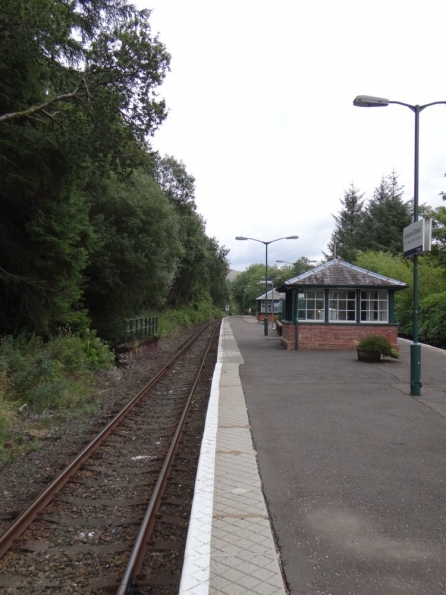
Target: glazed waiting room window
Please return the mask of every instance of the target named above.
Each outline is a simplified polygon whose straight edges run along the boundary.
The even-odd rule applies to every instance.
[[[298,293],[298,320],[317,321],[324,322],[325,317],[324,310],[325,301],[324,296],[324,290],[307,290]]]
[[[388,290],[365,290],[361,292],[361,322],[388,322]]]
[[[266,309],[267,313],[271,313],[272,308],[271,303],[271,301],[268,301],[266,305],[267,311]],[[265,301],[261,302],[261,312],[264,313],[265,313]]]
[[[356,322],[356,290],[338,289],[336,290],[330,290],[329,297],[329,321],[348,322]]]

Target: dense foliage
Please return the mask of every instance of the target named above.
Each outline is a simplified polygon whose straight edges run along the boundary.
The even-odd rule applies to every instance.
[[[390,176],[384,177],[368,203],[364,205],[363,196],[352,184],[341,199],[342,210],[334,217],[336,224],[329,246],[330,256],[334,254],[348,261],[367,269],[407,283],[408,289],[396,293],[395,312],[400,332],[403,336],[412,337],[413,329],[413,268],[411,259],[404,258],[402,252],[402,231],[411,221],[411,205],[402,201],[402,187],[398,185],[397,176],[394,171]],[[433,244],[431,252],[419,257],[419,340],[446,348],[446,327],[444,323],[444,315],[446,311],[446,207],[442,206],[435,209],[422,205],[419,211],[424,218],[433,218]]]
[[[0,7],[0,439],[15,406],[26,403],[37,411],[52,410],[87,405],[94,392],[90,385],[92,369],[107,366],[113,359],[104,339],[113,344],[122,339],[123,320],[149,310],[159,311],[174,306],[183,313],[176,321],[200,320],[218,315],[229,298],[226,277],[228,271],[227,250],[205,234],[205,222],[196,210],[194,180],[182,163],[171,156],[161,157],[151,150],[149,140],[168,114],[165,104],[156,94],[169,68],[170,57],[163,44],[150,31],[150,10],[137,10],[128,0],[2,0]]]
[[[239,274],[231,284],[231,298],[235,304],[237,313],[248,313],[250,307],[253,314],[257,312],[258,304],[256,298],[265,294],[265,264],[254,264],[249,266],[246,270]],[[307,257],[301,257],[293,263],[287,263],[280,267],[273,265],[268,267],[268,291],[272,290],[270,286],[277,287],[286,280],[293,278],[315,267]]]
[[[399,185],[397,173],[393,172],[389,176],[383,177],[370,200],[365,205],[364,196],[352,183],[345,193],[341,203],[343,207],[338,215],[333,215],[336,223],[329,246],[330,258],[335,255],[349,262],[354,262],[356,250],[387,251],[395,255],[402,253],[403,243],[403,230],[411,221],[410,205],[402,200],[403,187]]]
[[[123,318],[138,314],[143,309],[185,305],[208,298],[221,309],[227,299],[227,250],[206,235],[204,222],[194,203],[194,181],[181,162],[170,156],[162,158],[150,150],[149,140],[166,116],[168,109],[156,93],[169,68],[170,57],[160,40],[150,34],[150,10],[138,10],[125,0],[5,0],[0,7],[0,333],[37,332],[47,338],[65,328],[83,333],[92,325],[104,337],[118,342]]]

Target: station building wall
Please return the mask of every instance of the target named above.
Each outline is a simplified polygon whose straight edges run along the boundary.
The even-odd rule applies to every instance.
[[[381,335],[387,338],[395,349],[399,349],[397,340],[398,328],[398,324],[361,324],[311,323],[299,322],[298,327],[298,350],[351,350],[356,349],[357,342],[371,334]],[[289,350],[296,350],[296,324],[282,320],[282,333],[281,340],[282,346]]]

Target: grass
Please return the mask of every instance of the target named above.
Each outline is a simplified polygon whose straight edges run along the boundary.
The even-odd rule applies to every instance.
[[[179,328],[189,328],[197,324],[220,319],[225,315],[223,311],[216,307],[206,300],[202,300],[194,305],[177,308],[159,312],[149,311],[142,314],[144,316],[158,316],[158,336],[164,337],[175,333]]]
[[[12,451],[20,451],[25,448],[20,442],[20,436],[12,431],[17,411],[24,406],[27,414],[34,415],[38,426],[45,427],[75,417],[88,415],[97,409],[97,390],[95,384],[95,372],[111,366],[114,360],[114,355],[105,343],[96,337],[94,333],[87,333],[81,336],[70,334],[59,335],[47,341],[37,336],[12,338],[8,336],[0,339],[0,461],[10,460]],[[29,445],[27,450],[41,448],[34,442]]]
[[[38,336],[0,337],[0,463],[11,460],[14,452],[40,448],[36,441],[19,444],[20,435],[13,432],[17,411],[24,406],[27,415],[32,415],[36,426],[41,428],[50,427],[56,423],[63,423],[75,417],[83,417],[94,414],[99,408],[98,390],[95,383],[95,373],[111,366],[114,361],[114,355],[107,345],[92,332],[81,334],[62,333],[45,341]],[[189,328],[197,324],[222,318],[225,313],[212,305],[209,300],[204,299],[191,306],[168,310],[161,312],[143,312],[141,316],[158,316],[158,336],[163,337],[174,334],[180,328]]]

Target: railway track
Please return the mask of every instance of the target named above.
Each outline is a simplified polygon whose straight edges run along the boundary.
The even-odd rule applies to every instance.
[[[218,325],[214,324],[196,334],[139,394],[134,397],[33,502],[12,524],[0,538],[0,586],[7,594],[72,593],[134,593],[177,592],[194,482],[208,395],[200,382],[209,386],[215,361]],[[206,372],[204,380],[201,374],[204,368]],[[214,354],[209,354],[212,345]]]

